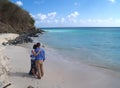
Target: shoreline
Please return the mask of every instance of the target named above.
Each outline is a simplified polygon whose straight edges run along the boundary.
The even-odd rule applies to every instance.
[[[28,73],[30,69],[30,54],[33,44],[34,43],[23,43],[25,44],[20,44],[16,46],[8,45],[5,46],[1,45],[0,48],[2,50],[0,53],[2,58],[0,58],[2,60],[3,58],[2,64],[4,64],[4,68],[9,70],[2,76],[5,76],[4,79],[0,79],[1,80],[4,82],[4,86],[10,83],[12,84],[7,88],[26,88],[29,86],[31,86],[35,88],[120,88],[120,84],[119,83],[120,79],[120,75],[119,72],[117,72],[107,69],[97,67],[86,64],[81,62],[79,63],[74,63],[74,61],[72,60],[66,60],[67,57],[62,56],[61,54],[54,49],[47,46],[46,48],[45,46],[46,56],[46,60],[44,63],[44,70],[45,74],[43,78],[40,80],[28,75]],[[7,66],[9,67],[6,67]]]
[[[63,61],[63,57],[53,49],[48,47],[45,48],[46,52],[46,60],[44,64],[45,76],[40,80],[37,79],[28,75],[28,74],[30,67],[30,60],[29,56],[30,52],[28,51],[32,50],[29,48],[32,47],[32,43],[28,44],[23,44],[19,46],[6,46],[5,54],[7,52],[8,57],[12,58],[11,59],[11,63],[12,67],[11,72],[9,75],[9,77],[11,81],[15,86],[15,88],[26,88],[31,85],[32,86],[35,88],[81,88],[118,88],[120,87],[119,80],[120,82],[120,77],[119,73],[106,69],[96,67],[87,65],[83,63],[77,64],[75,64],[71,62]],[[14,55],[13,55],[9,53],[14,53]],[[15,59],[16,58],[18,59]]]
[[[60,52],[61,50],[60,51],[58,47],[57,49],[48,45],[45,45],[45,47],[50,49],[54,52],[61,55],[61,56],[65,58],[65,59],[62,58],[60,59],[66,62],[71,63],[71,62],[75,64],[84,64],[90,66],[99,68],[109,70],[115,72],[120,73],[120,71],[119,67],[116,68],[115,66],[111,67],[113,66],[109,64],[105,65],[104,62],[100,62],[98,61],[92,62],[81,60],[77,58],[78,59],[74,58],[74,61],[71,56],[68,56],[68,52],[66,56],[66,53],[62,53]],[[27,42],[26,44],[18,44],[21,46],[26,48],[27,47],[28,48]],[[35,38],[32,39],[36,41],[33,42],[33,44],[37,42],[40,42]],[[81,50],[80,52],[82,52]],[[43,45],[44,45],[44,44],[43,43]],[[32,47],[31,46],[31,48],[32,48]],[[79,56],[79,58],[80,58],[80,57]],[[95,57],[94,56],[94,58],[95,58]]]
[[[61,56],[65,57],[65,59],[63,59],[64,61],[69,62],[71,61],[76,64],[82,64],[80,63],[85,64],[86,64],[86,65],[95,67],[108,70],[114,71],[120,73],[120,70],[119,65],[114,66],[116,65],[115,64],[113,65],[105,63],[103,62],[105,61],[98,61],[100,60],[96,61],[98,60],[94,61],[89,61],[81,59],[80,60],[80,56],[79,58],[78,56],[76,60],[75,56],[70,55],[69,57],[70,52],[69,54],[67,51],[67,56],[65,51],[65,53],[63,52],[64,50],[61,51],[60,49],[55,47],[51,47],[47,45],[47,47],[51,49],[55,52],[59,53]],[[81,56],[82,56],[81,51],[82,53],[82,49],[79,54]],[[96,58],[98,57],[94,57],[92,58]],[[74,57],[74,61],[73,59]],[[61,54],[61,52],[62,52],[62,53]],[[102,57],[101,56],[101,58],[102,58]]]

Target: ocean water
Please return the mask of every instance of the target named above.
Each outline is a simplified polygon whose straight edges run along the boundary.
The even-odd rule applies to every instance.
[[[87,64],[96,66],[100,67],[117,71],[120,71],[120,29],[119,27],[113,28],[115,27],[110,28],[102,27],[103,28],[95,27],[85,27],[81,28],[83,27],[79,28],[44,28],[43,30],[47,31],[42,35],[40,35],[39,41],[43,43],[48,46],[52,47],[53,48],[59,52],[59,54],[63,55],[64,57],[70,58],[70,59],[75,61],[87,63]],[[67,58],[63,58],[65,59]]]

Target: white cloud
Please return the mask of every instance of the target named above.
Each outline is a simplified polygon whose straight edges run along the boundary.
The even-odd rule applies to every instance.
[[[56,14],[58,13],[54,12],[52,12],[45,14],[40,13],[33,15],[34,14],[30,14],[35,20],[35,24],[38,25],[43,25],[41,26],[48,25],[46,26],[51,25],[52,25],[59,22],[58,18],[57,20],[56,18]]]
[[[42,21],[47,19],[47,15],[43,14],[39,13],[41,14],[37,14],[35,17],[40,20]]]
[[[56,19],[55,18],[54,22],[57,23],[60,21]]]
[[[76,11],[72,13],[67,16],[68,21],[71,22],[76,23],[78,21],[76,19],[79,15],[80,14]]]
[[[75,18],[80,14],[76,11],[67,16],[69,18]]]
[[[120,23],[120,19],[116,19],[115,21],[116,23]]]
[[[48,22],[46,21],[55,19],[57,13],[55,12],[50,12],[52,13],[45,14],[39,13],[35,15],[30,14],[32,15],[31,16],[37,20],[41,21],[45,21]]]
[[[117,1],[115,0],[108,0],[112,3],[115,3]]]
[[[114,19],[111,17],[112,18],[100,19],[81,19],[78,21],[77,22],[79,23],[77,24],[78,26],[92,26],[106,27],[111,27],[120,26],[120,18]],[[78,24],[82,24],[80,25],[79,25]]]
[[[65,18],[61,18],[61,23],[64,23],[65,22]]]
[[[72,13],[71,13],[65,17],[58,17],[56,12],[52,12],[45,14],[39,13],[35,15],[30,14],[32,15],[31,16],[35,19],[36,23],[36,25],[43,25],[43,24],[47,26],[48,24],[49,26],[56,25],[64,25],[70,23],[70,24],[75,23],[77,23],[77,18],[79,15],[80,14],[76,11]]]
[[[79,14],[76,10],[75,12],[68,14],[67,16],[59,17],[59,13],[58,16],[56,12],[52,12],[44,14],[41,13],[34,15],[31,14],[31,15],[35,20],[36,21],[35,24],[36,26],[41,27],[57,27],[72,26],[79,26],[77,27],[86,26],[100,26],[98,27],[107,26],[109,27],[114,26],[120,26],[120,18],[117,18],[115,19],[111,17],[104,19],[98,18],[94,19],[94,18],[83,19],[79,19]]]
[[[52,13],[48,13],[48,17],[51,19],[55,18],[55,17],[57,13],[55,12],[50,12]]]
[[[19,6],[23,6],[23,3],[20,1],[16,1],[16,4]]]
[[[35,14],[34,16],[31,12],[30,15],[30,16],[34,18],[35,18]]]

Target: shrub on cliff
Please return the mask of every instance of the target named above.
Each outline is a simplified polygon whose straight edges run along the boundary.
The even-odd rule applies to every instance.
[[[26,11],[15,4],[14,4],[8,0],[0,0],[0,33],[17,33],[21,34],[24,33],[33,33],[37,31],[37,30],[34,25],[35,21],[34,20],[27,11]]]

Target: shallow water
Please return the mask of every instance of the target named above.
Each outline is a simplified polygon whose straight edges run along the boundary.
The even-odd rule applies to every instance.
[[[89,27],[85,28],[48,28],[43,30],[48,31],[42,35],[40,35],[39,41],[40,41],[46,45],[51,47],[55,49],[62,55],[65,57],[69,58],[73,60],[81,61],[93,65],[97,66],[114,70],[119,71],[120,71],[120,35],[120,28],[96,28]]]

